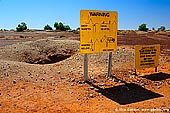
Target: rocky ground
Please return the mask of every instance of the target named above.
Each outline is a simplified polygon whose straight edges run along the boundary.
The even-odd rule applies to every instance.
[[[46,32],[40,31],[38,32],[26,32],[22,33],[8,32],[0,32],[0,100],[0,112],[5,113],[23,113],[27,112],[30,113],[34,112],[47,113],[45,112],[52,113],[56,112],[63,113],[71,113],[84,112],[101,113],[105,112],[109,113],[120,112],[166,112],[170,111],[170,98],[169,94],[170,90],[170,42],[169,35],[154,33],[141,33],[129,31],[119,34],[118,39],[118,49],[116,53],[113,53],[112,62],[113,65],[112,70],[112,77],[108,77],[107,73],[108,53],[90,54],[88,55],[89,61],[89,68],[88,72],[89,76],[89,82],[85,83],[83,77],[83,56],[79,52],[79,34],[68,32]],[[154,72],[154,68],[145,69],[141,70],[137,70],[137,77],[134,73],[134,46],[142,44],[161,44],[161,49],[160,62],[158,68],[158,72]]]

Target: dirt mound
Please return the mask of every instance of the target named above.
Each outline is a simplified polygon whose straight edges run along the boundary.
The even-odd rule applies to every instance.
[[[64,40],[56,40],[48,39],[44,39],[42,40],[32,41],[28,42],[20,43],[7,46],[1,47],[0,50],[0,59],[5,60],[16,61],[20,62],[24,62],[34,64],[48,64],[55,63],[59,61],[63,60],[71,56],[78,51],[79,43],[78,41]]]

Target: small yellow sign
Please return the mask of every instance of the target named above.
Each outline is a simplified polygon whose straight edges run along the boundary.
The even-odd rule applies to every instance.
[[[80,53],[84,54],[100,52],[112,52],[116,51],[117,47],[117,32],[118,16],[117,12],[107,11],[89,10],[81,10],[80,13]]]
[[[148,68],[153,67],[157,67],[159,63],[160,47],[159,43],[158,45],[144,45],[140,46],[139,44],[139,46],[135,46],[135,68],[138,69]]]

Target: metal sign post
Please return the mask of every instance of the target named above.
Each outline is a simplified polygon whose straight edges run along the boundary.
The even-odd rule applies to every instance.
[[[111,77],[112,65],[112,52],[109,52],[109,54],[108,61],[109,59],[108,64],[108,77]]]
[[[88,80],[88,55],[86,54],[84,54],[84,81],[87,82]]]

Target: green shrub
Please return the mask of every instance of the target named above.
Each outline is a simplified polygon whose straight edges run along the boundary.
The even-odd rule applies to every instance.
[[[70,29],[69,25],[65,25],[61,22],[57,23],[59,22],[55,22],[54,25],[55,29],[58,30],[64,31],[69,30],[70,30]]]
[[[146,26],[146,24],[141,24],[138,28],[139,31],[148,31],[149,30]]]
[[[27,30],[27,26],[25,22],[21,22],[16,28],[17,33],[18,32],[21,32],[25,30]]]
[[[47,24],[47,25],[44,26],[44,30],[53,30],[51,26]]]
[[[159,29],[158,27],[158,31],[165,31],[166,30],[165,26],[161,26]]]

